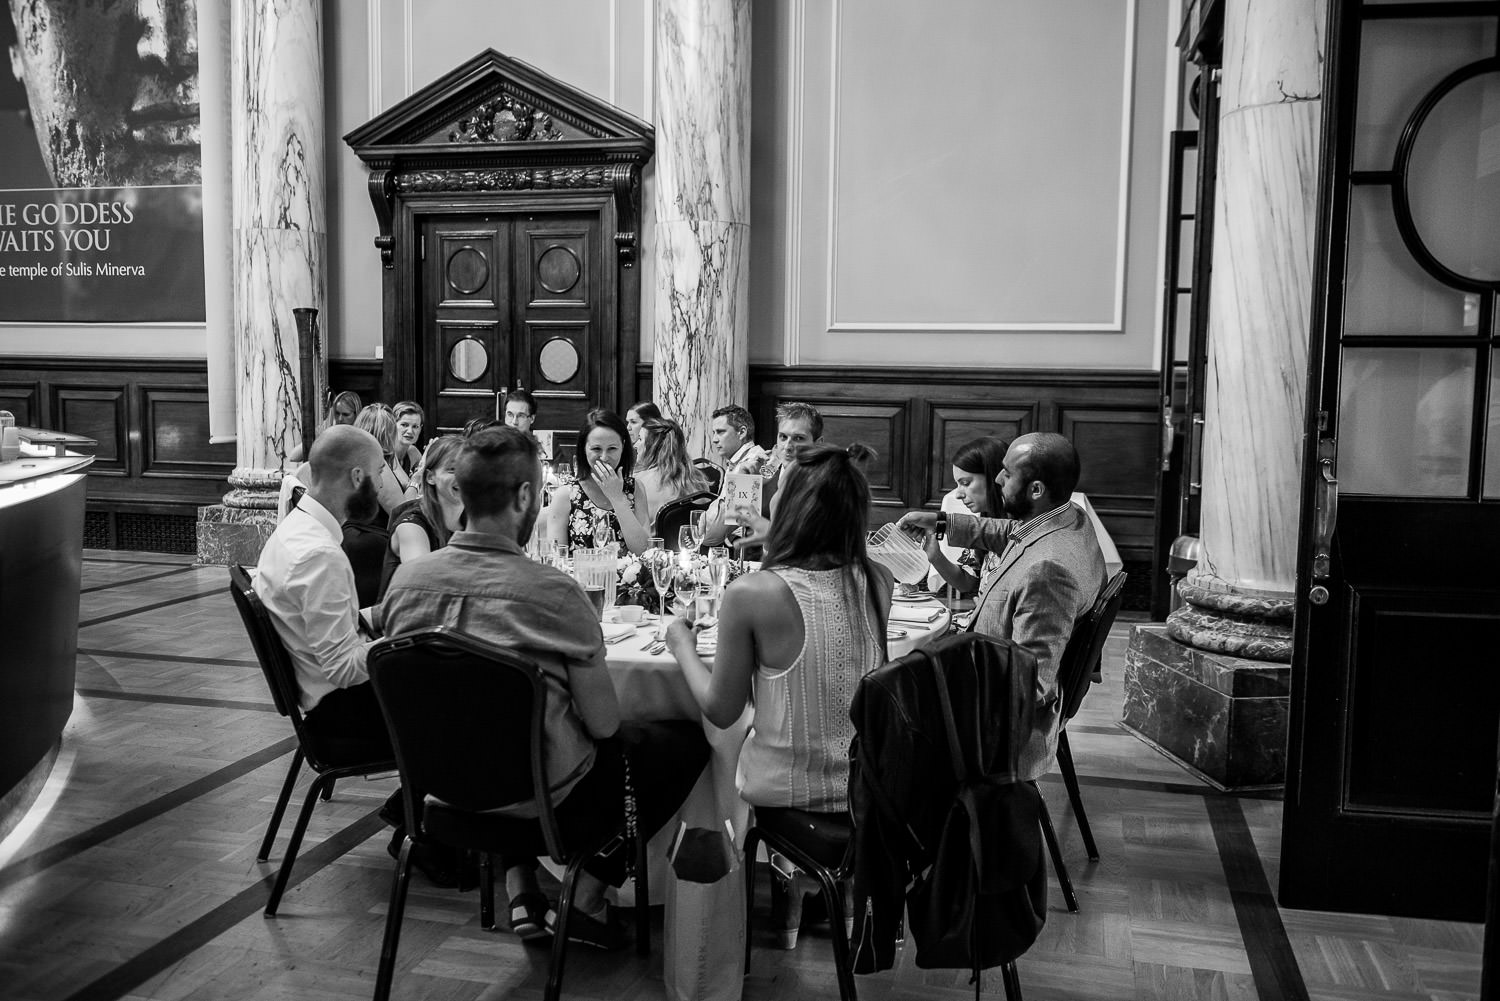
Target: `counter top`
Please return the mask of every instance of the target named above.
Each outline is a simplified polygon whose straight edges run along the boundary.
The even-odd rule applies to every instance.
[[[46,477],[65,473],[82,472],[94,461],[94,457],[74,454],[55,456],[50,448],[41,448],[23,443],[21,457],[11,462],[0,462],[0,493],[7,488],[26,483]]]

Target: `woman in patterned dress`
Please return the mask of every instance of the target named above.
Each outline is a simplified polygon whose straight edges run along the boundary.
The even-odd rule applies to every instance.
[[[576,478],[564,480],[554,494],[547,510],[549,540],[566,540],[570,549],[585,547],[596,548],[595,524],[602,514],[607,516],[614,544],[622,542],[633,553],[643,553],[649,545],[644,492],[637,492],[632,474],[635,457],[625,424],[617,414],[601,409],[590,411],[577,439]]]

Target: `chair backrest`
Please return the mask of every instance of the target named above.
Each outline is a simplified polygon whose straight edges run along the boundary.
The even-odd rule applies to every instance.
[[[457,809],[477,812],[534,801],[548,850],[560,862],[565,856],[544,771],[543,728],[546,685],[540,666],[529,658],[445,626],[380,641],[371,649],[367,662],[371,680],[390,734],[409,809],[430,795]]]
[[[654,536],[661,537],[668,548],[675,549],[678,535],[682,526],[688,524],[691,512],[706,510],[717,495],[707,490],[690,496],[671,501],[661,506],[657,513],[652,532]]]
[[[1063,654],[1059,668],[1059,686],[1063,696],[1061,718],[1064,723],[1076,714],[1090,686],[1093,674],[1100,661],[1102,650],[1122,602],[1124,585],[1128,575],[1123,571],[1119,571],[1107,581],[1090,609],[1076,625]]]
[[[230,591],[250,639],[278,712],[283,716],[291,716],[299,729],[301,720],[294,668],[282,639],[276,631],[268,611],[255,591],[249,573],[241,565],[231,565],[229,569],[230,579]]]
[[[723,480],[724,470],[707,458],[698,458],[693,460],[693,464],[708,480],[707,491],[717,495]]]

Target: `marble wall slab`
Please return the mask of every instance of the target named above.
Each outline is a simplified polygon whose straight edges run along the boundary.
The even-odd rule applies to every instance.
[[[1216,785],[1228,789],[1283,784],[1285,777],[1290,671],[1289,666],[1202,652],[1170,638],[1162,625],[1136,626],[1128,649],[1124,681],[1125,699],[1122,721],[1127,728]]]
[[[656,10],[655,311],[653,375],[655,399],[664,414],[683,423],[691,455],[707,454],[712,410],[730,403],[748,402],[748,302],[750,73],[750,5],[748,0],[662,0]]]

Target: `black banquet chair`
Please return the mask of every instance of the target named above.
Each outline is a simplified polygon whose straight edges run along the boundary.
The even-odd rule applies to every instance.
[[[663,538],[666,548],[676,549],[681,527],[689,523],[691,513],[695,511],[705,511],[713,501],[716,495],[710,491],[705,491],[665,503],[658,509],[651,535]]]
[[[384,640],[371,649],[367,667],[393,743],[402,781],[407,836],[401,846],[392,888],[374,998],[385,1001],[390,995],[410,873],[412,843],[436,843],[481,853],[481,924],[493,926],[493,867],[490,856],[505,843],[536,855],[546,854],[565,868],[544,998],[555,1001],[560,995],[572,900],[583,863],[627,837],[623,800],[619,820],[602,823],[592,836],[574,845],[564,842],[543,766],[544,675],[534,660],[445,626]],[[649,901],[641,858],[644,842],[636,838],[636,951],[649,952]],[[524,819],[495,812],[501,807],[532,803],[537,818]]]
[[[1063,654],[1059,668],[1058,682],[1061,698],[1057,761],[1089,860],[1097,863],[1099,854],[1083,805],[1067,733],[1066,726],[1080,708],[1100,663],[1102,650],[1121,605],[1127,574],[1120,570],[1108,580],[1090,609],[1075,627]],[[1041,812],[1042,824],[1053,866],[1069,910],[1076,913],[1080,909],[1050,816],[1045,808]]]
[[[305,726],[299,703],[299,694],[290,657],[265,607],[254,590],[250,575],[241,565],[230,566],[230,589],[279,713],[292,721],[298,744],[256,860],[266,862],[304,760],[316,774],[297,819],[283,861],[265,909],[265,916],[275,916],[317,798],[330,799],[335,781],[344,777],[363,777],[396,771],[396,763],[386,748],[364,742],[320,737]]]

